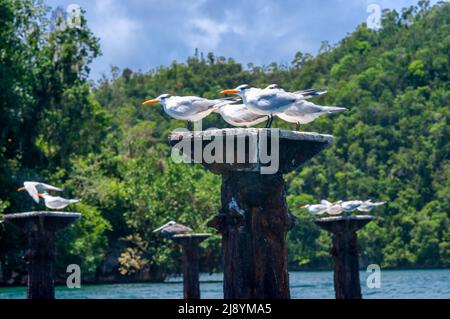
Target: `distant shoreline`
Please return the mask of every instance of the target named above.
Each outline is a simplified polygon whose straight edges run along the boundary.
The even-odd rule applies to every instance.
[[[82,283],[85,286],[103,285],[128,284],[177,284],[182,282],[182,274],[172,274],[167,276],[165,281],[161,281],[127,280],[87,280]],[[445,267],[437,268],[439,267],[427,268],[419,268],[382,268],[382,271],[422,271],[445,270],[450,270]],[[310,269],[296,270],[290,269],[289,272],[307,273],[316,272],[332,272],[332,269]],[[22,284],[20,285],[0,285],[0,289],[3,288],[15,288],[26,287],[26,284]],[[64,280],[58,280],[57,278],[55,286],[59,287],[64,286]],[[211,275],[216,274],[222,274],[222,272],[215,272],[211,273],[205,272],[200,273],[205,274]],[[210,280],[202,281],[199,282],[222,282],[222,280]],[[180,280],[172,281],[171,280],[167,281],[168,278],[180,278]],[[361,268],[359,272],[365,272],[366,268]]]

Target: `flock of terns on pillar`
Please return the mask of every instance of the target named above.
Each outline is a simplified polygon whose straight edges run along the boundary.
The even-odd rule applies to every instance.
[[[372,202],[370,199],[365,201],[357,200],[344,201],[340,200],[336,202],[332,203],[326,200],[322,200],[319,204],[309,204],[301,206],[301,208],[306,208],[307,212],[313,215],[321,215],[325,214],[332,215],[338,215],[342,213],[350,213],[356,210],[360,212],[369,212],[375,208],[379,206],[383,205],[387,202]]]
[[[237,95],[239,98],[230,98],[210,99],[194,96],[173,96],[169,94],[162,94],[156,98],[145,101],[143,105],[161,104],[168,115],[173,118],[190,122],[196,122],[215,112],[220,114],[226,123],[236,127],[250,127],[266,121],[266,128],[270,128],[274,115],[287,122],[295,123],[298,129],[299,125],[309,123],[323,115],[344,111],[348,109],[341,107],[317,105],[307,100],[314,97],[325,94],[328,91],[321,89],[310,89],[291,92],[287,92],[276,84],[272,84],[263,89],[251,87],[247,84],[243,84],[233,89],[226,89],[219,93]]]

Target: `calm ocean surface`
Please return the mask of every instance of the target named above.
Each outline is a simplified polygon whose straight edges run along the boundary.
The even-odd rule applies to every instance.
[[[450,299],[450,268],[441,270],[381,270],[381,289],[368,289],[366,283],[367,273],[361,271],[360,276],[363,298],[441,298]],[[182,298],[182,277],[172,277],[164,283],[91,285],[85,285],[78,289],[69,289],[65,287],[56,287],[56,298],[67,299],[91,299],[128,298],[135,299]],[[333,276],[332,271],[303,271],[301,272],[290,272],[290,285],[292,298],[325,298],[334,299]],[[201,274],[200,281],[202,298],[223,298],[222,285],[222,274]],[[19,298],[25,298],[25,287],[18,288],[0,288],[0,299]]]

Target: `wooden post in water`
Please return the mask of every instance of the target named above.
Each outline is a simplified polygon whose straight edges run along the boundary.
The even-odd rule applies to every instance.
[[[199,245],[202,241],[211,236],[211,234],[178,234],[171,237],[171,239],[182,247],[183,265],[183,289],[184,299],[200,299],[199,272],[199,255],[198,251]]]
[[[224,298],[229,299],[286,299],[290,298],[287,258],[286,236],[294,223],[294,217],[289,211],[286,201],[286,186],[282,175],[293,170],[303,164],[332,142],[332,136],[310,133],[287,131],[276,129],[230,129],[172,133],[169,139],[170,144],[214,173],[222,175],[221,211],[207,224],[222,233],[222,242],[224,269]],[[210,152],[216,160],[211,161],[211,157],[205,158]]]
[[[373,216],[365,215],[359,215],[357,216],[337,216],[320,218],[313,221],[320,227],[332,233],[333,245],[331,252],[333,258],[334,270],[334,286],[336,299],[362,299],[359,275],[359,252],[357,240],[357,231],[363,227],[369,222],[373,220]]]
[[[27,299],[55,299],[55,293],[54,285],[56,252],[56,233],[74,222],[81,217],[81,213],[50,212],[41,211],[37,212],[31,212],[11,214],[7,214],[3,216],[4,221],[12,224],[22,231],[28,237],[28,248],[25,257],[26,262],[28,266],[27,294]]]

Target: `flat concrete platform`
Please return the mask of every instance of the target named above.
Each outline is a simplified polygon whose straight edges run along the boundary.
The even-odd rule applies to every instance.
[[[228,129],[219,129],[200,131],[174,131],[169,136],[169,144],[178,149],[195,163],[201,163],[214,173],[223,174],[233,171],[259,172],[264,167],[270,166],[272,162],[268,163],[268,159],[277,160],[277,173],[287,173],[304,164],[323,149],[333,143],[333,136],[311,132],[302,132],[263,128],[232,128]],[[212,153],[216,157],[212,161],[204,156]]]
[[[315,224],[328,231],[333,232],[356,231],[361,228],[374,219],[374,216],[368,215],[353,215],[345,216],[339,215],[341,216],[336,216],[324,217],[313,220]]]
[[[16,226],[20,228],[25,228],[34,227],[34,225],[43,225],[46,229],[51,230],[58,230],[67,226],[73,223],[78,219],[82,217],[82,214],[73,212],[32,211],[33,212],[25,212],[21,213],[7,214],[3,215],[3,220]]]

